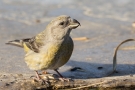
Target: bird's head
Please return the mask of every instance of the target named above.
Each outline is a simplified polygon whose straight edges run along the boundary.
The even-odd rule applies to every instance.
[[[49,24],[47,28],[50,32],[50,33],[54,39],[62,39],[69,36],[70,33],[72,29],[73,29],[77,28],[80,24],[77,20],[73,19],[69,16],[65,15],[60,15],[62,16],[59,16],[52,20]]]

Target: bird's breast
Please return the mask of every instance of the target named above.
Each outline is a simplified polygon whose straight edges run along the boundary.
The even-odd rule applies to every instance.
[[[35,70],[50,69],[56,69],[61,66],[65,64],[69,59],[72,53],[73,49],[73,43],[71,42],[61,42],[63,43],[57,42],[51,42],[47,44],[41,48],[39,53],[31,52],[30,54],[30,52],[26,54],[25,59],[25,60],[27,64],[30,68],[30,69]]]

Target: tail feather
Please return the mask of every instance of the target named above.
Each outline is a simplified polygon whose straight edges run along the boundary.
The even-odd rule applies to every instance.
[[[12,45],[20,47],[23,47],[23,41],[21,40],[12,40],[14,41],[10,41],[5,44]]]
[[[39,43],[34,42],[35,38],[25,38],[27,39],[16,40],[10,41],[5,44],[12,45],[24,48],[24,45],[27,45],[26,46],[25,50],[27,48],[33,50],[35,52],[39,52],[39,48],[37,44]],[[25,43],[26,44],[24,44],[24,43]]]

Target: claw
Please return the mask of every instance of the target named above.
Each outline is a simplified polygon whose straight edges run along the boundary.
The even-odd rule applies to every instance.
[[[62,82],[68,81],[66,82],[72,81],[74,80],[66,78],[65,78],[59,73],[57,69],[54,69],[54,71],[56,71],[60,77],[59,80],[64,81]]]
[[[38,76],[33,79],[36,81],[38,81],[42,83],[42,85],[45,85],[49,86],[50,85],[49,81],[42,79],[39,75],[37,71],[34,72],[36,72],[36,76]]]
[[[49,81],[47,81],[43,79],[34,78],[34,81],[39,82],[41,82],[42,85],[46,85],[49,86],[50,85]]]
[[[59,78],[60,81],[65,82],[65,81],[68,82],[73,81],[73,79],[67,78]]]

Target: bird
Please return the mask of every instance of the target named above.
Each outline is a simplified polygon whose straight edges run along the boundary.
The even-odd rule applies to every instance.
[[[64,79],[64,77],[59,73],[58,69],[62,66],[67,63],[71,56],[73,51],[74,45],[73,41],[70,35],[70,31],[71,33],[72,29],[76,29],[77,27],[81,25],[76,19],[74,19],[67,15],[60,15],[52,20],[46,27],[43,31],[31,38],[28,38],[19,40],[15,40],[7,42],[6,44],[17,46],[23,48],[25,52],[25,56],[24,58],[25,62],[31,71],[32,70],[36,72],[36,78],[39,80],[41,80],[41,78],[39,75],[38,71],[41,70],[45,70],[50,69],[56,71],[60,78]]]

